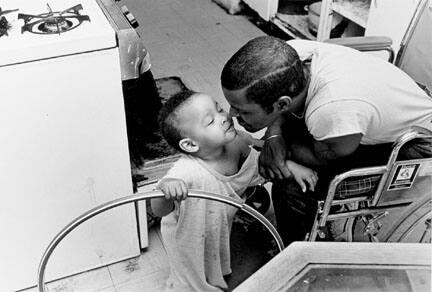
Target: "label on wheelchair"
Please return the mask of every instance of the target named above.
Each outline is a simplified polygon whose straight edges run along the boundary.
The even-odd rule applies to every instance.
[[[402,164],[398,165],[391,181],[388,187],[388,190],[395,190],[402,189],[411,188],[412,184],[414,181],[419,169],[420,163],[412,163],[410,164]]]

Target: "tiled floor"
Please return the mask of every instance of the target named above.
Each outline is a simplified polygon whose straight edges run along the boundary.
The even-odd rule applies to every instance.
[[[227,104],[223,97],[220,85],[220,75],[223,65],[235,51],[252,38],[265,34],[242,15],[235,16],[227,14],[223,9],[210,0],[122,0],[119,5],[125,4],[135,16],[140,24],[138,30],[150,54],[153,67],[152,71],[156,78],[175,75],[181,77],[185,84],[191,89],[208,93],[219,99],[222,104]]]
[[[101,268],[86,272],[56,281],[47,284],[46,290],[49,292],[70,292],[74,291],[99,292],[116,292],[126,291],[130,292],[141,291],[152,291],[156,292],[160,291],[164,291],[164,285],[169,273],[169,266],[165,251],[157,229],[153,227],[149,232],[149,247],[142,253],[140,257],[130,259]],[[26,292],[37,292],[36,288],[24,290]]]
[[[228,105],[223,97],[220,85],[220,75],[223,65],[236,50],[248,40],[264,33],[243,16],[233,16],[228,14],[211,0],[123,0],[117,5],[126,5],[137,19],[140,25],[138,30],[151,56],[153,74],[156,78],[170,76],[179,76],[189,88],[207,93],[215,97],[223,105]],[[105,292],[118,291],[163,291],[165,281],[168,275],[169,267],[160,236],[155,228],[149,231],[149,247],[140,257],[121,262],[102,268],[80,274],[48,284],[47,288],[49,292],[72,291],[101,291]],[[35,288],[24,291],[37,291]]]

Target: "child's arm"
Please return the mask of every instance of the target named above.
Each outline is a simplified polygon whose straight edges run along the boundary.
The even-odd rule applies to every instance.
[[[309,190],[314,191],[316,183],[317,183],[318,179],[317,173],[311,169],[296,163],[294,161],[288,160],[287,159],[286,164],[286,165],[289,170],[292,174],[297,183],[299,184],[303,192],[306,192],[307,188],[306,182],[309,186]]]
[[[174,200],[180,201],[186,199],[188,193],[188,189],[186,184],[183,180],[174,178],[163,178],[159,183],[156,188],[160,190],[165,194],[165,198],[158,198],[151,200],[151,204],[152,210],[156,216],[162,217],[172,212],[174,208]]]

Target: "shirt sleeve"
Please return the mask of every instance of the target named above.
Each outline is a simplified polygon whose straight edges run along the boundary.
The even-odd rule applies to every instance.
[[[174,163],[163,178],[171,178],[180,179],[184,181],[189,187],[191,187],[193,180],[193,174],[194,174],[196,170],[195,168],[195,164],[188,158],[182,157]]]
[[[374,107],[366,102],[355,100],[344,100],[342,101],[332,102],[321,106],[313,111],[307,118],[306,123],[309,131],[316,141],[320,141],[332,138],[355,134],[366,134],[371,121],[373,118],[375,111]]]

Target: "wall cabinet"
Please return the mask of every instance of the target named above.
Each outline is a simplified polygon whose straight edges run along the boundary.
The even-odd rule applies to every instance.
[[[273,23],[290,36],[294,38],[309,39],[323,41],[330,37],[330,26],[332,22],[333,15],[337,14],[343,16],[350,23],[342,36],[350,36],[359,35],[371,36],[382,35],[387,36],[393,39],[393,46],[396,51],[399,47],[400,43],[414,12],[419,0],[324,0],[322,1],[319,25],[317,35],[312,34],[309,29],[307,12],[304,9],[304,4],[309,2],[304,1],[288,0],[244,0],[244,2],[257,12],[265,20]]]
[[[328,0],[323,0],[320,14],[325,16],[320,18],[320,22],[317,39],[321,41],[329,38],[330,34],[330,24],[332,20],[332,12],[337,13],[365,29],[364,36],[385,36],[390,37],[393,41],[393,47],[397,52],[401,41],[417,6],[419,0],[371,0],[367,1],[363,0],[340,0],[336,1]]]

